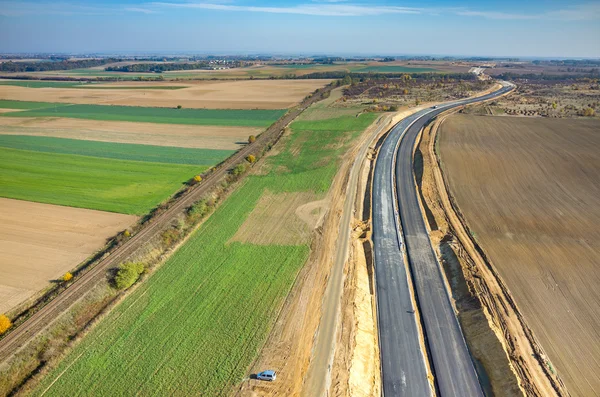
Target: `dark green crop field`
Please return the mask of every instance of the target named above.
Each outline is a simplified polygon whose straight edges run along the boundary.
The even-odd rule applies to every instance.
[[[186,165],[110,159],[95,157],[66,154],[49,153],[5,148],[0,148],[0,197],[11,198],[46,203],[140,215],[147,213],[158,204],[168,198],[190,178],[209,167],[198,165]]]
[[[232,126],[267,127],[283,115],[287,110],[240,110],[218,109],[186,109],[120,106],[77,104],[52,104],[41,102],[36,106],[36,102],[0,101],[0,109],[6,104],[6,108],[23,109],[32,109],[23,111],[3,113],[2,116],[15,117],[60,117],[96,120],[125,121],[176,124],[199,125]]]
[[[22,135],[0,135],[0,147],[50,153],[71,154],[115,159],[165,163],[212,166],[221,162],[235,151],[229,150],[222,150],[187,148],[106,142],[60,138]]]
[[[14,100],[8,100],[0,99],[0,109],[16,109],[14,110],[20,109],[39,109],[49,107],[53,107],[57,104],[54,103],[44,102],[18,101]],[[63,103],[58,105],[64,105]]]

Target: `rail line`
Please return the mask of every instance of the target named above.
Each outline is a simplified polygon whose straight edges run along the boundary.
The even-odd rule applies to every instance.
[[[191,205],[198,201],[220,183],[232,167],[245,160],[248,155],[256,153],[273,144],[280,138],[286,128],[292,121],[312,104],[325,98],[325,94],[331,91],[334,87],[330,84],[323,88],[316,90],[313,94],[283,116],[257,137],[255,142],[242,148],[215,168],[212,172],[208,173],[200,184],[192,187],[174,201],[167,210],[149,221],[134,235],[106,257],[88,269],[61,293],[49,302],[0,340],[0,363],[12,356],[48,327],[75,303],[85,295],[97,282],[106,277],[106,271],[124,261],[148,240],[155,236],[178,215]]]

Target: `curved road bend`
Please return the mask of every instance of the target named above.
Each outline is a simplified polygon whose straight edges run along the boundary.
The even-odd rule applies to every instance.
[[[405,119],[392,129],[380,149],[375,169],[373,184],[373,235],[382,375],[383,384],[382,393],[388,396],[426,396],[432,394],[426,371],[425,357],[421,349],[418,325],[408,280],[411,276],[421,318],[438,394],[442,396],[483,396],[482,391],[465,341],[452,305],[439,264],[432,248],[418,200],[413,171],[413,149],[419,132],[425,124],[442,112],[454,107],[494,98],[511,90],[513,86],[505,84],[502,89],[482,97],[448,103],[436,109],[425,109]],[[405,248],[408,258],[408,269],[404,262],[402,250],[405,238]],[[394,192],[394,181],[398,188]]]

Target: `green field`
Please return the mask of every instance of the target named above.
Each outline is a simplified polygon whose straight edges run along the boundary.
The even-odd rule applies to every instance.
[[[47,137],[20,135],[0,135],[0,147],[50,153],[72,154],[106,158],[114,159],[164,163],[212,166],[219,163],[232,154],[233,150],[222,150],[187,148],[118,143]]]
[[[51,104],[40,102],[37,108],[33,107],[36,102],[23,102],[23,107],[19,107],[19,101],[8,101],[0,100],[0,109],[4,102],[8,108],[23,109],[32,109],[23,111],[3,113],[0,116],[17,117],[60,117],[99,120],[145,122],[156,123],[198,125],[231,126],[267,127],[283,115],[287,110],[240,110],[218,109],[185,109],[103,105],[71,104]]]
[[[171,164],[109,159],[85,156],[39,152],[4,148],[0,148],[0,197],[11,198],[46,203],[140,215],[145,214],[176,191],[186,180],[208,168],[207,166]]]
[[[342,155],[353,138],[376,118],[376,114],[365,114],[358,118],[353,116],[321,122],[292,123],[292,133],[281,142],[282,152],[265,160],[266,175],[248,177],[243,185],[231,195],[173,256],[122,302],[69,353],[63,361],[44,378],[32,395],[60,396],[67,395],[140,395],[209,396],[228,395],[232,387],[248,375],[245,371],[257,355],[299,270],[309,255],[309,245],[256,245],[229,241],[239,228],[265,191],[314,191],[323,197],[330,186]]]
[[[40,109],[49,107],[53,107],[56,105],[55,103],[43,102],[19,101],[13,100],[6,100],[0,99],[0,109]]]

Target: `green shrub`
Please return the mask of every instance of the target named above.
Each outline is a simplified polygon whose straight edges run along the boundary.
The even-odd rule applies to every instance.
[[[238,176],[242,174],[246,171],[246,166],[243,164],[238,164],[233,168],[231,172],[234,176]]]
[[[187,213],[189,220],[193,223],[197,220],[201,219],[208,211],[209,207],[206,200],[204,199],[203,199],[188,208]]]
[[[139,277],[144,271],[144,265],[141,263],[132,262],[128,262],[120,265],[118,270],[115,276],[114,281],[116,288],[121,289],[126,289],[133,285],[137,281]]]
[[[165,248],[169,248],[181,238],[181,232],[175,228],[168,228],[170,229],[164,231],[162,234],[162,241]]]

